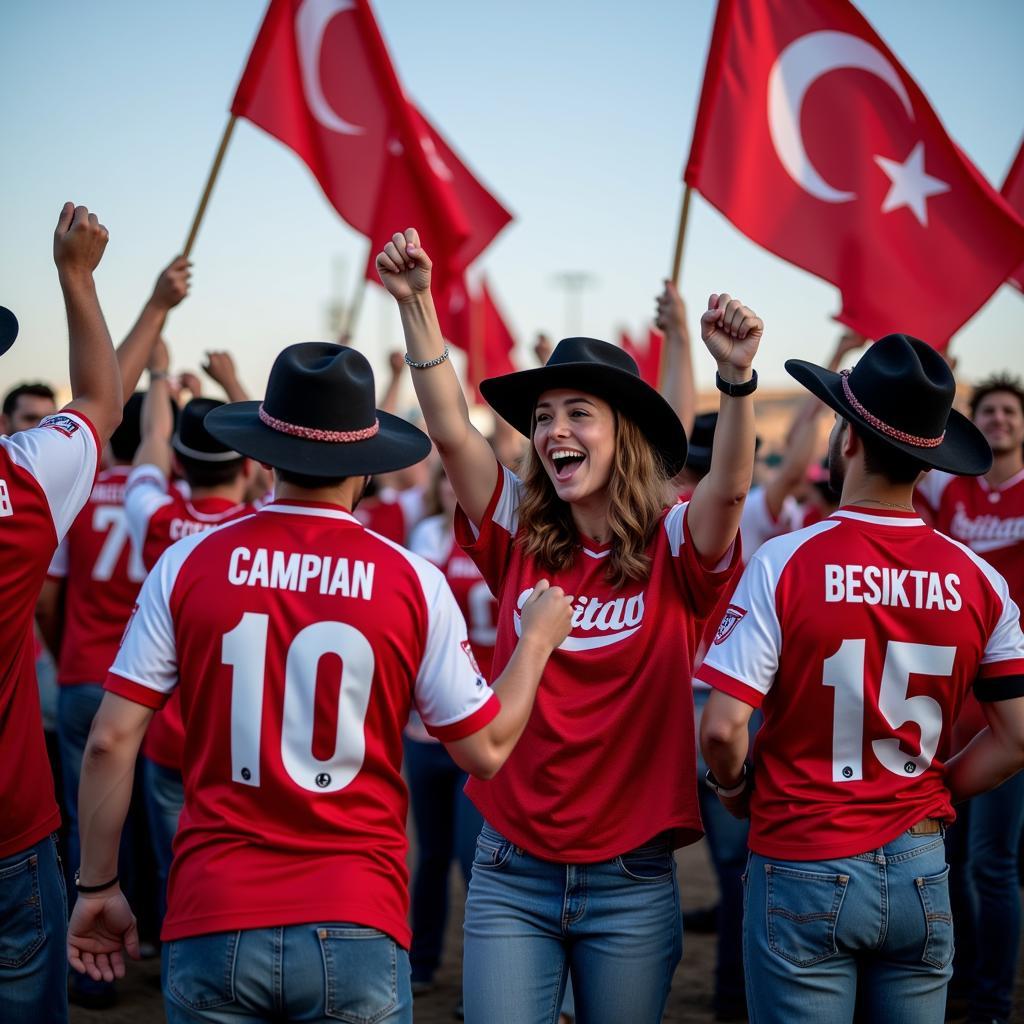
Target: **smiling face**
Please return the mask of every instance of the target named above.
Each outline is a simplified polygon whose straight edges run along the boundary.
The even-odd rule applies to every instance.
[[[979,402],[974,413],[974,422],[984,435],[995,455],[999,455],[1019,450],[1024,442],[1024,411],[1021,401],[1015,393],[1010,391],[992,391]]]
[[[533,445],[560,499],[572,503],[604,496],[610,480],[614,460],[615,442],[615,415],[610,405],[596,396],[571,389],[553,389],[542,393],[535,408]]]

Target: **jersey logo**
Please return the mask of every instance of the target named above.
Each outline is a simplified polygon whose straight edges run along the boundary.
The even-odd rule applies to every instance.
[[[469,641],[465,640],[459,644],[469,660],[474,672],[477,676],[482,678],[483,674],[480,669]]]
[[[746,609],[733,605],[729,605],[715,635],[714,642],[717,645],[723,643],[731,634],[736,626],[747,613]]]
[[[952,536],[980,553],[999,549],[1024,541],[1024,516],[1003,518],[992,515],[969,516],[965,510],[963,503],[957,503],[956,510],[951,520],[950,529]]]
[[[598,649],[622,642],[637,632],[642,623],[645,609],[643,592],[628,598],[619,597],[604,602],[596,597],[578,596],[573,598],[572,632],[559,646],[557,650],[571,652]],[[517,636],[521,635],[521,610],[532,593],[532,588],[527,588],[519,595],[514,620],[514,626]]]
[[[40,426],[53,428],[69,438],[73,436],[80,428],[79,422],[67,415],[59,414],[47,418],[41,421]]]
[[[7,517],[12,516],[14,512],[6,480],[0,478],[0,517]]]

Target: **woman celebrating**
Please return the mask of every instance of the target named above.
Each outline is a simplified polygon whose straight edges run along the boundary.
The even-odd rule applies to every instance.
[[[376,259],[381,281],[399,303],[413,380],[426,422],[460,503],[455,528],[498,600],[495,670],[510,656],[520,629],[520,609],[538,572],[574,596],[573,629],[547,664],[531,717],[515,750],[496,777],[466,789],[484,816],[465,914],[464,996],[468,1024],[539,1024],[556,1020],[568,968],[571,972],[581,1024],[660,1021],[683,942],[672,850],[700,837],[690,677],[697,638],[740,561],[737,530],[754,458],[753,360],[764,326],[748,308],[726,295],[713,295],[701,322],[703,341],[717,362],[721,404],[711,469],[689,502],[666,508],[669,481],[685,464],[686,433],[668,403],[639,377],[635,362],[618,347],[585,337],[562,340],[545,366],[484,381],[481,388],[492,408],[532,441],[518,478],[498,464],[485,438],[472,427],[459,381],[447,358],[430,293],[431,264],[414,229],[395,235]]]

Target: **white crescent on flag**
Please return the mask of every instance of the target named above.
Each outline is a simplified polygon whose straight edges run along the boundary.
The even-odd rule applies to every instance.
[[[314,118],[326,129],[342,134],[355,135],[364,133],[364,128],[345,120],[331,106],[323,92],[320,74],[320,58],[323,35],[329,23],[338,15],[355,7],[350,0],[304,0],[295,15],[295,25],[304,94]]]

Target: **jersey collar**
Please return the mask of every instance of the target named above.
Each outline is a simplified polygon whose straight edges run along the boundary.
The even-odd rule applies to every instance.
[[[260,508],[260,513],[269,512],[296,515],[303,515],[347,521],[361,525],[348,509],[341,505],[323,502],[301,501],[294,499],[277,499]]]
[[[997,486],[992,486],[983,475],[977,478],[979,485],[983,491],[997,493],[1005,491],[1019,483],[1024,481],[1024,468]]]
[[[856,520],[877,525],[904,527],[917,527],[926,525],[917,512],[894,509],[876,510],[857,505],[850,505],[839,508],[828,518],[839,518]]]

